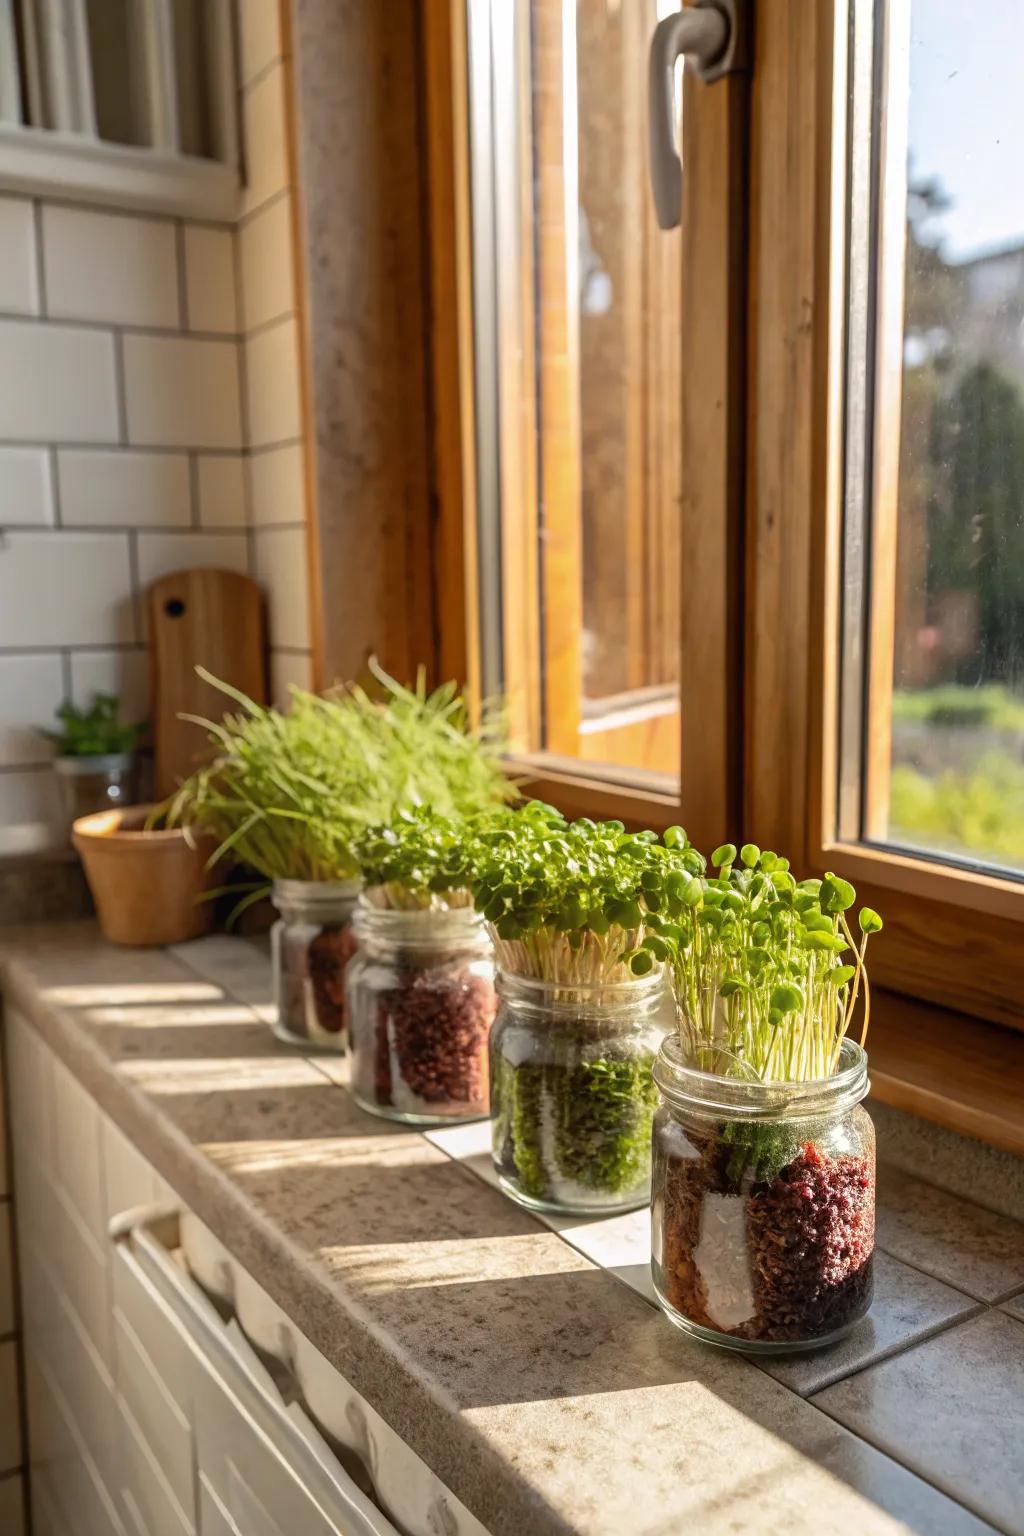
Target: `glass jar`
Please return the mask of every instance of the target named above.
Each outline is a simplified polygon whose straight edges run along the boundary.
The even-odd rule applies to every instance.
[[[762,1084],[690,1069],[677,1036],[666,1039],[654,1070],[663,1101],[655,1118],[652,1205],[652,1270],[657,1297],[671,1322],[704,1341],[751,1353],[788,1353],[819,1347],[845,1336],[866,1313],[871,1303],[875,1213],[875,1144],[873,1124],[860,1103],[869,1089],[866,1054],[854,1041],[843,1041],[837,1072],[832,1077],[804,1082]]]
[[[353,919],[359,949],[348,971],[347,992],[352,1094],[362,1107],[383,1117],[419,1125],[443,1124],[482,1118],[489,1112],[487,1043],[496,1007],[491,946],[481,919],[471,908],[407,911],[380,909],[361,901]]]
[[[270,896],[280,915],[271,932],[274,998],[277,1006],[274,1034],[287,1043],[344,1052],[345,1046],[345,973],[356,946],[350,922],[361,888],[360,881],[318,882],[295,880],[274,880]]]
[[[69,835],[74,822],[82,817],[102,811],[121,810],[134,803],[136,784],[136,760],[134,752],[116,754],[57,757],[54,762],[59,788],[62,813]]]
[[[651,1125],[657,1099],[651,1070],[673,1015],[661,973],[610,985],[563,986],[503,971],[498,977],[499,1011],[491,1036],[492,1154],[502,1187],[517,1201],[532,1208],[555,1212],[598,1214],[641,1207],[650,1197]]]

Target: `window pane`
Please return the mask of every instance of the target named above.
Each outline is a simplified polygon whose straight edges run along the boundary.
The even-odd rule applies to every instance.
[[[1020,71],[1024,21],[1018,0],[993,0],[971,12],[970,26],[954,0],[913,0],[905,68],[909,78],[909,112],[892,85],[886,112],[907,114],[900,430],[896,468],[896,548],[891,699],[872,701],[871,725],[887,702],[891,710],[891,771],[867,791],[882,795],[877,832],[892,842],[984,863],[1024,869],[1024,179],[1019,168],[1024,116]],[[876,479],[875,535],[884,540],[886,486]],[[875,419],[876,462],[885,458],[886,420]]]
[[[653,28],[675,0],[527,0],[513,7],[496,0],[470,8],[479,38],[484,10],[492,46],[486,82],[478,48],[472,47],[475,259],[479,267],[483,189],[494,198],[494,289],[476,276],[478,374],[488,302],[495,314],[497,457],[501,466],[497,511],[481,534],[481,549],[500,556],[504,631],[501,642],[501,680],[510,693],[531,687],[541,701],[526,746],[598,764],[679,774],[679,556],[681,359],[680,354],[681,246],[679,233],[657,230],[647,174],[647,58]],[[484,88],[493,93],[489,115],[479,109]],[[532,676],[528,659],[533,636],[537,650]],[[481,443],[483,473],[491,456]]]

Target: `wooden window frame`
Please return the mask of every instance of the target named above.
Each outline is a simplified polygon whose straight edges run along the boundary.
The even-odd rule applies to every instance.
[[[511,762],[524,790],[578,815],[610,816],[659,829],[681,819],[702,847],[742,833],[787,853],[802,870],[844,872],[887,919],[872,955],[880,1028],[873,1031],[872,1065],[875,1097],[1016,1152],[1024,1152],[1019,1102],[1020,1041],[1004,1027],[1024,1022],[1024,888],[984,873],[947,867],[838,837],[839,654],[844,484],[847,164],[845,115],[850,8],[871,0],[777,0],[759,15],[752,77],[686,91],[685,261],[706,304],[683,306],[685,355],[702,357],[702,370],[685,370],[682,450],[688,472],[682,558],[682,777],[678,791],[649,776],[600,772],[579,760],[536,754]],[[479,595],[470,443],[473,435],[471,264],[465,105],[455,84],[465,71],[464,0],[427,0],[424,17],[429,143],[455,171],[443,197],[431,196],[434,430],[436,450],[434,542],[443,576],[437,607],[445,672],[479,682],[473,635]],[[719,320],[729,304],[744,322],[727,328]],[[722,165],[740,167],[723,198]],[[700,201],[704,239],[686,213]],[[925,1029],[933,1049],[920,1051]]]

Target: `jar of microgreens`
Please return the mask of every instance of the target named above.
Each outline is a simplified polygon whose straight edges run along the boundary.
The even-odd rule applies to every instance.
[[[640,947],[669,964],[679,1026],[661,1047],[654,1077],[662,1099],[653,1129],[652,1266],[657,1295],[670,1321],[702,1340],[751,1353],[786,1353],[818,1347],[846,1335],[871,1306],[875,1210],[875,1157],[873,1125],[861,1104],[869,1089],[865,1051],[869,993],[864,957],[868,936],[883,926],[876,912],[860,909],[857,938],[846,915],[855,900],[854,888],[834,875],[796,883],[787,861],[747,843],[739,853],[728,843],[711,855],[717,876],[697,882],[681,912],[654,920]],[[860,1045],[848,1035],[859,999],[865,1006]]]
[[[373,890],[358,904],[353,922],[358,948],[347,975],[347,1004],[352,1094],[360,1105],[376,1115],[417,1125],[437,1125],[483,1118],[489,1109],[488,1039],[496,1007],[491,946],[481,919],[470,905],[400,908],[374,904]]]
[[[345,1048],[345,976],[357,943],[352,930],[352,917],[361,887],[361,880],[319,881],[277,879],[272,883],[272,900],[280,915],[271,932],[274,1001],[276,1005],[275,1034],[285,1042],[343,1052]]]
[[[676,1035],[665,1039],[653,1074],[662,1097],[653,1130],[652,1267],[657,1297],[671,1321],[702,1340],[753,1353],[784,1353],[819,1347],[844,1337],[865,1314],[871,1304],[875,1189],[874,1126],[860,1103],[869,1090],[866,1054],[854,1041],[843,1041],[837,1071],[830,1077],[805,1081],[764,1083],[702,1071],[689,1064]]]
[[[649,1198],[651,1167],[651,1127],[657,1096],[651,1071],[670,1019],[662,973],[610,982],[557,981],[501,969],[497,982],[500,1005],[491,1038],[492,1115],[492,1156],[503,1189],[522,1204],[551,1212],[600,1214],[643,1206]]]
[[[650,915],[667,900],[669,879],[685,887],[688,865],[703,867],[677,828],[675,853],[651,832],[627,833],[621,822],[568,821],[552,807],[533,801],[481,836],[473,855],[475,899],[488,922],[495,945],[500,1005],[491,1040],[492,1158],[505,1191],[525,1205],[554,1212],[596,1214],[642,1206],[649,1196],[651,1124],[657,1097],[651,1069],[673,1014],[662,968],[650,951],[634,955]]]

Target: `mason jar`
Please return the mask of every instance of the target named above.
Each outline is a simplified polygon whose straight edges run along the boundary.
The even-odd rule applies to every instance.
[[[652,1269],[657,1297],[670,1320],[687,1332],[708,1342],[750,1353],[789,1353],[819,1347],[844,1337],[865,1314],[871,1304],[875,1214],[875,1145],[873,1124],[860,1103],[869,1090],[866,1053],[853,1041],[843,1041],[835,1075],[805,1082],[763,1083],[702,1072],[689,1066],[677,1036],[665,1039],[654,1072],[662,1100],[653,1128]]]
[[[136,758],[133,752],[98,755],[59,756],[53,761],[58,783],[62,814],[69,834],[74,822],[82,817],[102,811],[121,810],[134,804],[136,789]]]
[[[350,923],[362,884],[357,880],[325,882],[275,879],[270,897],[280,916],[271,933],[274,996],[276,1004],[275,1034],[285,1042],[343,1052],[345,1048],[345,973],[356,946]]]
[[[377,908],[364,901],[359,904],[352,923],[359,948],[348,970],[347,993],[351,1092],[360,1106],[382,1117],[419,1125],[435,1125],[483,1118],[489,1110],[488,1039],[496,1007],[491,946],[480,916],[470,908],[407,911]]]
[[[500,1005],[491,1038],[492,1156],[503,1189],[527,1207],[554,1212],[598,1214],[644,1206],[650,1196],[651,1126],[657,1098],[651,1070],[672,1017],[663,976],[659,973],[610,985],[563,985],[501,971],[497,983]]]

